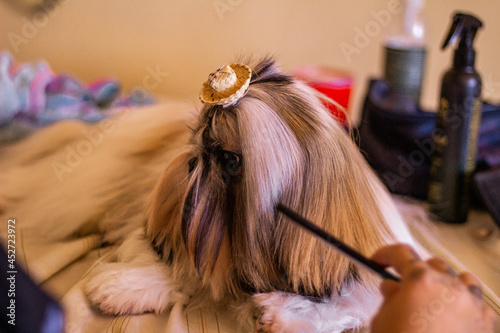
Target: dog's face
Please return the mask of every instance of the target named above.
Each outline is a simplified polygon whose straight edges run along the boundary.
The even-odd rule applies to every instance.
[[[201,277],[206,280],[217,270],[226,270],[239,287],[255,291],[281,290],[312,295],[325,295],[345,281],[359,275],[348,262],[288,222],[275,212],[276,203],[281,202],[294,208],[326,229],[362,250],[371,249],[381,244],[381,236],[374,226],[382,218],[374,213],[374,223],[366,223],[368,211],[362,205],[376,206],[370,198],[371,177],[359,153],[343,129],[331,116],[311,89],[278,70],[272,60],[265,60],[254,67],[248,93],[235,104],[228,107],[205,105],[198,118],[189,147],[167,168],[167,172],[155,191],[148,231],[155,246],[159,247],[171,258],[181,245]]]

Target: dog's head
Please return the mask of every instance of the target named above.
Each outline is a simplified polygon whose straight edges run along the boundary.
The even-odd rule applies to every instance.
[[[371,172],[342,126],[335,121],[314,91],[292,77],[278,70],[273,60],[265,59],[253,68],[248,92],[236,104],[225,107],[217,105],[205,105],[200,112],[190,145],[172,163],[155,190],[147,230],[155,245],[171,260],[178,260],[181,252],[187,255],[202,278],[209,279],[215,270],[227,270],[238,286],[257,291],[281,290],[312,295],[326,295],[346,280],[360,277],[360,273],[346,260],[292,224],[274,210],[278,201],[288,205],[349,244],[368,254],[392,236],[384,209],[386,194]]]

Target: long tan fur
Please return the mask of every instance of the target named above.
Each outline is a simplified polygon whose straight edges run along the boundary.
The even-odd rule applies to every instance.
[[[266,59],[255,66],[248,93],[236,105],[225,108],[218,106],[205,106],[201,111],[191,144],[169,167],[154,191],[146,233],[165,259],[185,275],[196,271],[218,299],[227,293],[283,291],[313,296],[324,296],[340,290],[342,284],[355,280],[374,288],[373,280],[365,273],[275,212],[275,204],[281,202],[291,207],[358,250],[368,255],[383,244],[400,239],[411,239],[385,190],[369,168],[347,133],[331,116],[311,89],[278,70],[272,60]],[[237,170],[227,169],[227,162],[220,154],[227,150],[240,156],[241,164]]]

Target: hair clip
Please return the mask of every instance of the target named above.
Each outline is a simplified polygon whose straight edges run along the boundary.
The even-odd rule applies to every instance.
[[[247,93],[251,77],[251,70],[247,65],[241,64],[233,64],[223,66],[216,71],[210,74],[207,81],[204,82],[199,96],[201,102],[208,104],[221,105],[224,107],[234,104]]]

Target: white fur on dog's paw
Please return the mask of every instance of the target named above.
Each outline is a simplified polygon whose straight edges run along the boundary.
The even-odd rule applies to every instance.
[[[85,286],[85,292],[91,304],[100,311],[110,315],[140,314],[148,312],[153,312],[158,313],[164,311],[175,302],[184,300],[184,296],[179,291],[179,285],[174,283],[169,277],[170,275],[169,268],[160,264],[147,266],[131,266],[130,264],[116,263],[106,263],[97,267],[91,272],[91,276]]]
[[[299,295],[280,292],[263,293],[254,295],[253,300],[263,313],[257,322],[256,331],[261,332],[301,333],[305,332],[324,333],[338,333],[353,329],[357,330],[366,327],[380,303],[380,296],[368,289],[358,284],[344,286],[340,295],[334,294],[329,298],[324,298],[319,302],[315,302],[305,297]]]
[[[293,296],[278,292],[274,293],[262,294],[254,296],[254,300],[261,306],[263,307],[263,312],[256,323],[256,328],[255,332],[262,333],[314,333],[315,329],[311,323],[301,317],[301,307],[303,306],[303,302],[293,302],[292,300],[300,296]]]

